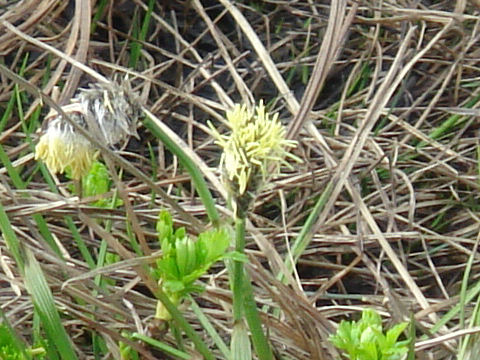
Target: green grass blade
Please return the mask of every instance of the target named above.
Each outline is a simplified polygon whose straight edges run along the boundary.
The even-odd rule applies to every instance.
[[[0,132],[2,132],[13,110],[15,103],[15,96],[16,95],[12,94],[11,98],[10,98],[6,108],[0,120]]]
[[[219,224],[219,215],[215,207],[215,203],[206,183],[198,167],[186,153],[159,127],[155,123],[148,115],[144,121],[145,127],[149,129],[167,148],[171,152],[178,158],[181,163],[187,170],[191,177],[200,198],[205,208],[210,221],[216,226]]]
[[[461,305],[462,304],[458,303],[444,315],[442,317],[438,322],[434,324],[432,328],[430,329],[431,333],[435,333],[442,327],[455,317],[461,310]],[[466,293],[464,303],[468,303],[472,301],[476,296],[479,296],[480,292],[480,281],[477,281]]]
[[[155,3],[155,0],[149,0],[148,7],[144,18],[143,19],[142,26],[139,33],[136,27],[136,21],[133,22],[134,30],[133,28],[132,36],[137,37],[139,41],[133,41],[131,44],[131,48],[129,66],[132,68],[136,68],[141,51],[142,47],[142,42],[145,41],[148,30],[150,23],[151,17]]]
[[[133,333],[132,336],[133,339],[137,339],[142,341],[146,343],[163,351],[164,352],[174,356],[180,359],[185,359],[187,360],[192,358],[189,354],[172,347],[167,344],[154,339],[144,335],[136,333]]]
[[[250,340],[247,327],[243,321],[235,323],[233,328],[232,335],[231,344],[232,354],[232,358],[236,360],[248,360],[253,359]]]
[[[225,358],[225,359],[232,360],[230,350],[209,320],[204,314],[201,309],[190,295],[189,299],[191,303],[191,307],[198,320],[202,326],[204,330],[208,333],[215,343],[217,347],[221,352]]]
[[[328,200],[333,189],[333,184],[330,182],[325,189],[318,200],[307,219],[294,243],[291,248],[291,252],[292,256],[287,258],[286,263],[287,270],[291,273],[296,263],[310,242],[312,238],[311,230],[321,212]]]
[[[95,261],[92,256],[85,242],[79,232],[71,216],[65,216],[64,218],[69,229],[72,235],[83,258],[88,265],[90,269],[94,269],[96,266]]]
[[[458,360],[465,360],[472,359],[472,357],[467,355],[466,356],[467,352],[478,354],[480,350],[480,340],[478,334],[470,334],[464,337],[461,342],[460,349],[458,357]],[[480,295],[476,302],[475,307],[471,316],[470,327],[479,326],[480,324]]]
[[[460,328],[464,330],[465,324],[465,307],[467,303],[466,300],[466,296],[471,272],[474,260],[477,253],[478,246],[479,244],[480,238],[478,237],[471,254],[468,260],[466,265],[464,274],[461,285],[460,294],[460,303],[459,301],[460,308]]]
[[[73,348],[71,340],[61,322],[61,320],[54,303],[54,299],[42,270],[39,264],[30,250],[26,248],[26,255],[24,273],[25,285],[32,298],[33,303],[39,316],[47,337],[48,341],[54,344],[61,358],[71,360],[78,359]]]
[[[35,214],[32,216],[36,223],[39,231],[44,239],[60,258],[62,258],[62,254],[51,233],[44,218],[39,214]],[[25,184],[17,171],[13,166],[4,149],[2,145],[0,145],[0,160],[3,164],[7,170],[7,172],[14,185],[18,189],[24,189],[26,188]]]
[[[432,139],[436,140],[450,131],[462,121],[467,117],[460,115],[456,114],[449,117],[439,126],[432,130],[428,136]],[[467,102],[464,107],[468,109],[473,108],[480,100],[480,95],[479,95]],[[417,145],[417,149],[422,148],[427,145],[427,141],[422,141]]]
[[[18,239],[12,227],[8,217],[3,206],[0,201],[0,229],[5,240],[8,248],[12,254],[21,272],[23,272],[24,264],[23,258],[20,251],[20,244]]]
[[[97,23],[100,19],[106,6],[108,1],[106,0],[102,0],[97,3],[97,8],[94,14],[91,24],[91,29],[90,33],[93,34],[94,34],[96,29]]]
[[[206,345],[192,327],[186,320],[181,313],[177,308],[170,300],[166,294],[159,288],[155,295],[157,299],[161,301],[172,317],[172,318],[176,323],[185,333],[191,340],[194,344],[198,352],[207,360],[215,360],[212,354]]]
[[[243,291],[245,292],[244,297],[244,309],[245,317],[249,327],[253,344],[257,355],[260,360],[274,360],[273,354],[267,339],[263,331],[261,320],[254,297],[253,290],[249,277],[245,276]]]
[[[416,327],[414,314],[415,313],[411,312],[410,317],[410,321],[407,329],[409,334],[408,337],[410,341],[408,345],[409,349],[407,355],[407,359],[405,360],[415,360],[415,347],[416,331]]]

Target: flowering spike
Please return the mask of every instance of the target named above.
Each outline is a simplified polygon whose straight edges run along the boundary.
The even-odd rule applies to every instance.
[[[223,169],[227,182],[237,200],[249,192],[254,191],[271,176],[279,172],[280,165],[288,165],[285,159],[289,158],[299,161],[295,156],[289,153],[288,149],[295,147],[298,142],[286,139],[286,128],[280,123],[278,113],[270,115],[266,110],[262,100],[254,110],[249,110],[246,105],[235,105],[233,109],[226,111],[226,117],[232,133],[228,135],[222,135],[209,123],[217,144],[223,148],[223,152],[220,165]]]

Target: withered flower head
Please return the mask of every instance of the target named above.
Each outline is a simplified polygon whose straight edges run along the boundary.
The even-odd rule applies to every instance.
[[[112,146],[132,135],[138,137],[136,130],[137,121],[141,114],[140,104],[138,96],[132,92],[126,81],[119,85],[114,83],[106,85],[93,84],[87,89],[80,89],[77,95],[71,100],[71,104],[62,106],[62,110],[66,113],[73,122],[82,127],[98,140],[108,145]],[[91,142],[78,132],[75,127],[53,109],[45,120],[47,124],[46,131],[41,137],[36,147],[35,159],[43,160],[52,173],[63,173],[68,167],[71,171],[72,178],[79,179],[88,172],[98,152]]]

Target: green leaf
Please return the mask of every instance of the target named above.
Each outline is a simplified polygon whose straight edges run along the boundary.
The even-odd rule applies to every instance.
[[[170,242],[173,234],[173,222],[172,218],[170,214],[167,210],[160,211],[156,227],[158,238],[162,246],[162,250],[165,255],[165,251],[163,248],[165,242]]]
[[[330,337],[330,341],[338,348],[345,351],[350,360],[397,360],[407,353],[409,340],[402,341],[398,341],[399,337],[406,328],[407,323],[401,323],[396,325],[384,334],[382,326],[382,320],[379,314],[375,311],[371,309],[367,309],[362,312],[362,317],[360,321],[342,321],[339,325],[336,334]]]
[[[95,161],[92,166],[88,174],[84,176],[82,180],[83,186],[83,191],[85,196],[93,196],[97,195],[102,194],[109,191],[111,183],[109,173],[105,165],[99,161]]]
[[[184,283],[182,281],[174,280],[167,280],[163,285],[164,290],[168,293],[172,294],[177,292],[181,292],[184,291],[185,287]]]
[[[380,326],[381,328],[382,322],[380,315],[374,310],[372,309],[365,309],[362,313],[362,318],[360,322],[360,324],[364,325],[366,329],[366,327],[375,326]]]
[[[155,347],[180,359],[190,359],[193,357],[187,353],[184,352],[174,348],[167,344],[141,334],[135,333],[133,335],[132,333],[132,338],[141,340],[142,341]]]
[[[186,229],[183,227],[176,229],[174,236],[175,239],[182,239],[186,237]]]
[[[157,278],[162,279],[176,279],[180,280],[181,279],[178,268],[175,258],[171,257],[166,257],[158,260],[157,261],[157,269],[156,274],[158,275]]]
[[[402,323],[397,324],[389,330],[387,331],[386,335],[386,339],[387,345],[392,346],[398,341],[398,338],[406,328],[408,325],[407,321]]]
[[[26,352],[24,351],[25,347],[14,332],[13,328],[6,324],[0,324],[0,359],[17,360],[25,360],[30,358]]]
[[[26,249],[26,258],[24,271],[25,273],[25,285],[32,298],[33,303],[41,321],[41,323],[47,335],[48,341],[55,345],[56,349],[60,355],[62,359],[75,360],[77,357],[72,345],[71,340],[63,326],[59,315],[55,306],[54,299],[42,270],[39,264],[29,249]]]
[[[188,243],[192,240],[187,237],[179,239],[175,242],[175,248],[176,252],[175,256],[179,274],[180,277],[183,277],[188,274],[187,269],[189,258],[189,247]]]
[[[361,344],[358,350],[357,355],[358,359],[367,360],[380,360],[382,359],[378,351],[377,346],[374,340],[370,341],[372,342],[366,342]]]
[[[212,263],[216,261],[222,257],[229,246],[230,242],[230,237],[226,229],[220,228],[201,233],[198,238],[198,241],[206,251],[205,263]]]

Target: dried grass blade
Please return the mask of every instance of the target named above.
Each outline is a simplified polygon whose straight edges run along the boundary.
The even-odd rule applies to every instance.
[[[0,24],[7,28],[11,32],[15,34],[22,39],[35,45],[42,49],[46,50],[52,53],[62,59],[65,60],[74,66],[80,69],[89,75],[94,79],[101,83],[109,85],[110,81],[89,67],[76,60],[55,48],[36,39],[26,34],[18,29],[10,23],[4,20],[0,19]]]
[[[312,109],[315,102],[319,95],[328,74],[338,53],[346,38],[347,31],[353,20],[357,7],[356,2],[344,20],[344,14],[347,1],[342,1],[333,1],[331,4],[329,18],[326,33],[322,42],[313,70],[298,111],[291,122],[287,131],[287,138],[292,139],[296,138],[303,125],[308,119],[308,115]]]
[[[248,21],[236,6],[235,6],[228,0],[218,0],[230,13],[249,40],[252,46],[256,51],[258,55],[277,88],[280,94],[284,98],[291,113],[296,114],[299,108],[299,104],[294,95],[287,85],[277,68],[270,55],[259,38],[257,34]]]

